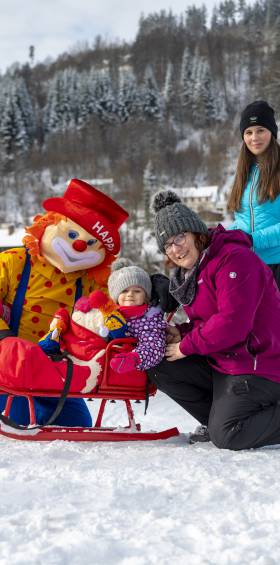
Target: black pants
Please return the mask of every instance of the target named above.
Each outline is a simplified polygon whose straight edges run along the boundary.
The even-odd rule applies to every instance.
[[[211,441],[219,448],[237,450],[280,444],[280,384],[254,375],[226,375],[213,370],[204,357],[192,356],[172,362],[165,359],[157,366],[148,371],[150,380],[155,383],[159,390],[164,392],[179,404],[189,413],[201,423],[208,426]]]

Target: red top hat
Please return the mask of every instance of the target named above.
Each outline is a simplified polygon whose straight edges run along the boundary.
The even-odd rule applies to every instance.
[[[110,197],[84,181],[77,179],[72,179],[69,184],[63,197],[56,197],[47,199],[43,203],[43,207],[48,211],[52,211],[60,213],[69,218],[82,227],[103,243],[106,249],[113,254],[117,254],[120,249],[120,236],[118,231],[120,227],[128,217],[128,213]]]

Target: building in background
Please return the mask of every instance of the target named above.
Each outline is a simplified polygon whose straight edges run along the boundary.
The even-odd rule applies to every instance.
[[[191,187],[177,188],[168,187],[176,193],[184,202],[187,206],[198,212],[209,209],[209,210],[214,211],[216,210],[216,206],[218,194],[218,186],[217,185],[213,186]]]

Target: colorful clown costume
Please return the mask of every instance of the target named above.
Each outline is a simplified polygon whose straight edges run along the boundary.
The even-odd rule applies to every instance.
[[[6,366],[9,362],[9,347],[14,353],[13,363],[17,363],[17,353],[24,363],[31,363],[31,350],[40,346],[32,346],[32,342],[36,342],[48,332],[51,319],[59,308],[65,308],[71,316],[75,302],[82,294],[87,295],[94,289],[104,287],[109,273],[109,266],[120,248],[119,228],[128,216],[127,212],[109,197],[87,183],[78,179],[72,179],[65,192],[64,196],[47,199],[43,204],[48,213],[37,217],[24,238],[25,248],[16,248],[0,254],[0,297],[5,308],[5,315],[0,320],[0,382],[7,372]],[[91,426],[91,417],[83,399],[68,399],[56,423],[67,426]],[[38,398],[35,406],[38,422],[46,421],[57,404],[57,399]],[[25,399],[17,399],[12,408],[11,417],[21,424],[26,424],[26,410]],[[45,361],[46,365],[51,362],[41,350],[39,368]],[[10,305],[12,309],[11,324],[7,324],[7,309]],[[0,396],[0,411],[4,408],[4,398]],[[41,370],[44,374],[48,377],[48,371]],[[26,347],[26,360],[23,352]],[[25,274],[28,263],[28,275]],[[50,390],[49,384],[45,387]]]
[[[41,263],[36,257],[31,258],[31,269],[23,306],[18,335],[23,337],[29,341],[36,342],[45,335],[49,328],[49,324],[55,311],[62,307],[66,308],[71,315],[75,300],[77,280],[81,279],[82,289],[82,293],[87,295],[93,290],[98,287],[95,282],[88,279],[87,272],[79,271],[72,273],[64,273],[46,261]],[[16,290],[20,280],[25,262],[26,254],[25,248],[15,248],[0,254],[0,298],[6,305],[11,306],[14,300]],[[2,319],[0,319],[0,330],[9,329],[8,324]]]

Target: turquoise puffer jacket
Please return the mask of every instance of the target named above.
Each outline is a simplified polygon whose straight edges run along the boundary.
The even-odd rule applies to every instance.
[[[249,178],[243,193],[240,210],[235,213],[235,222],[227,229],[240,229],[247,233],[251,234],[253,239],[253,251],[267,264],[276,264],[280,263],[280,195],[273,201],[269,200],[263,203],[259,203],[257,193],[259,178],[259,169],[257,165],[253,165]]]

